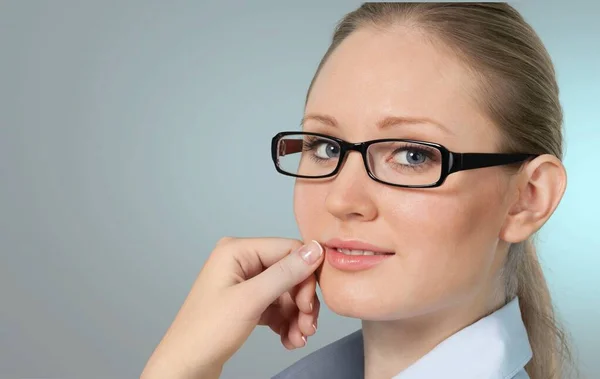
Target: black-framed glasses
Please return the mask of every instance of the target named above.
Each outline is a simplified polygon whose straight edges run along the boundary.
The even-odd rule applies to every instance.
[[[282,174],[295,177],[315,179],[333,177],[339,172],[349,151],[356,151],[361,153],[366,171],[371,178],[378,182],[398,187],[417,188],[429,188],[441,186],[448,175],[459,171],[519,163],[536,156],[539,154],[517,153],[459,153],[450,151],[442,145],[430,142],[407,139],[379,139],[356,143],[350,143],[338,138],[319,133],[286,131],[277,134],[272,138],[271,149],[272,157],[276,170]]]

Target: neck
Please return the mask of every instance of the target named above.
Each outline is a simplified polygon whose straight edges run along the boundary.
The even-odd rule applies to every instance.
[[[391,378],[401,372],[426,354],[441,342],[457,332],[499,308],[503,304],[496,301],[492,303],[488,301],[483,302],[475,299],[465,302],[421,315],[399,320],[387,321],[363,321],[362,326],[364,343],[365,363],[365,379]]]

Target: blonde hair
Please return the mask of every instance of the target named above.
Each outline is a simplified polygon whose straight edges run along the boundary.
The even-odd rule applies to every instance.
[[[562,160],[562,110],[559,101],[559,91],[551,58],[536,33],[514,8],[505,3],[365,3],[356,10],[346,15],[336,27],[331,44],[321,61],[308,90],[307,99],[318,74],[330,55],[345,38],[361,27],[387,28],[402,22],[425,31],[427,35],[451,48],[476,75],[482,96],[476,98],[498,127],[502,138],[501,147],[508,152],[524,152],[553,155]],[[529,240],[511,246],[502,273],[505,283],[506,303],[518,295],[523,319],[533,352],[533,358],[525,367],[531,379],[559,379],[571,368],[571,355],[565,332],[561,328],[555,315],[550,294],[533,242]]]

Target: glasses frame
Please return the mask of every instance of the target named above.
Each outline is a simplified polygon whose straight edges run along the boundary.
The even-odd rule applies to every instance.
[[[369,177],[377,182],[395,187],[408,188],[432,188],[441,186],[449,175],[457,172],[474,169],[498,166],[519,163],[538,156],[540,154],[520,153],[460,153],[451,151],[442,145],[431,142],[409,139],[398,139],[392,138],[371,140],[357,143],[350,143],[339,138],[324,134],[309,132],[285,131],[276,134],[271,140],[271,154],[276,170],[283,175],[300,178],[317,179],[333,177],[338,174],[346,159],[348,152],[355,151],[361,153],[365,169]],[[401,142],[422,144],[439,150],[442,158],[442,168],[439,180],[435,183],[423,185],[406,185],[387,182],[376,177],[369,168],[367,160],[367,151],[369,146],[380,142]],[[292,174],[280,168],[278,162],[278,144],[280,139],[290,135],[305,135],[326,138],[336,142],[340,147],[340,155],[337,166],[330,174],[318,176],[311,176]]]

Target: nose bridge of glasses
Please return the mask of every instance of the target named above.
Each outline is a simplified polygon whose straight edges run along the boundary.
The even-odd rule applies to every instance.
[[[346,151],[344,152],[355,151],[360,153],[363,155],[366,153],[369,143],[365,142],[354,143],[343,141],[338,141],[341,145],[342,150]]]
[[[366,161],[367,157],[366,154],[369,144],[370,143],[365,142],[353,143],[345,141],[337,141],[340,143],[341,151],[341,155],[339,163],[339,167],[337,168],[338,175],[346,165],[349,158],[349,152],[354,151],[360,153],[360,160],[362,164],[364,170],[369,174],[369,170],[368,165]]]

